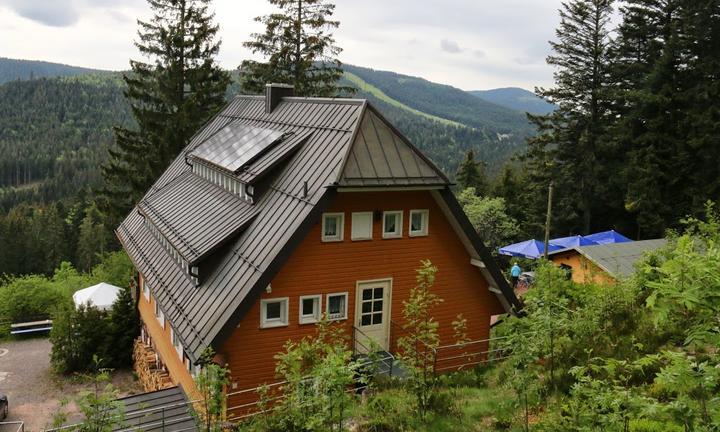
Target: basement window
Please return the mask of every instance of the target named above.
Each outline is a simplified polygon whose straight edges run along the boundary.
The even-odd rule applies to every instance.
[[[403,211],[387,211],[383,213],[383,238],[398,238],[402,237],[402,221]]]
[[[341,320],[347,318],[348,301],[348,292],[343,293],[327,294],[327,315],[329,320]]]
[[[271,299],[261,300],[261,328],[267,328],[284,326],[288,326],[288,306],[289,298],[277,298],[275,299]]]
[[[322,221],[322,241],[327,242],[338,242],[343,240],[344,220],[344,213],[324,213]]]
[[[420,210],[410,210],[409,232],[409,236],[427,236],[428,234],[429,210],[424,209]]]
[[[358,240],[368,240],[372,239],[373,219],[373,212],[352,212],[352,219],[351,240],[355,241]]]
[[[321,305],[321,295],[300,296],[300,305],[299,320],[300,324],[314,323],[320,321]]]

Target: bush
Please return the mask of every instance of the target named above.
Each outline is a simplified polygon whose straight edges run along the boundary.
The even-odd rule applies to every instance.
[[[57,309],[50,337],[52,345],[51,362],[56,372],[64,374],[81,371],[91,371],[95,366],[94,357],[98,358],[98,353],[104,354],[104,349],[106,345],[108,330],[108,323],[106,319],[106,314],[93,307],[87,307],[83,305],[77,308],[71,302],[63,302]]]
[[[410,398],[392,391],[388,391],[377,395],[370,399],[365,410],[365,415],[360,422],[358,430],[361,432],[398,432],[408,430],[412,419],[410,415],[413,407]]]

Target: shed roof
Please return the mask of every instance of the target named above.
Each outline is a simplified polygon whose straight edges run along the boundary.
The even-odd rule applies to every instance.
[[[189,204],[175,201],[188,196],[178,192],[172,200],[162,200],[163,196],[181,185],[206,191],[205,181],[187,173],[192,169],[185,162],[186,156],[219,130],[231,123],[274,130],[291,135],[247,166],[247,173],[239,172],[237,178],[250,182],[259,173],[272,176],[266,191],[253,205],[254,217],[214,259],[211,273],[202,276],[202,283],[198,288],[165,251],[160,243],[145,226],[139,213],[133,210],[116,232],[131,258],[143,275],[191,360],[196,361],[207,346],[218,347],[231,333],[251,306],[314,224],[341,186],[413,185],[445,188],[450,184],[443,174],[362,99],[284,98],[270,113],[266,113],[264,97],[242,96],[235,99],[203,128],[150,189],[142,203],[167,203],[166,213],[177,213],[178,225],[185,221],[191,226],[194,218],[182,219],[180,208]],[[473,241],[469,247],[474,258],[483,259],[489,267],[496,267],[468,223],[458,224]],[[502,287],[506,305],[517,305],[517,300],[498,270],[491,273],[496,285]],[[209,223],[201,207],[192,207],[197,225]],[[365,151],[372,156],[359,163],[350,162],[351,155]],[[249,210],[237,203],[229,211],[248,216]],[[454,209],[452,193],[438,195]],[[372,131],[380,139],[363,138]],[[206,245],[204,240],[193,246],[199,250]],[[207,205],[214,209],[215,200],[208,200]],[[196,238],[186,233],[182,239]]]
[[[147,432],[172,430],[173,431],[184,431],[188,432],[197,430],[196,423],[185,395],[180,387],[175,386],[170,388],[126,397],[118,400],[124,407],[124,421],[122,425],[114,427],[114,431],[137,431],[141,430]]]
[[[648,240],[620,243],[615,243],[596,245],[582,246],[551,252],[550,256],[575,251],[584,256],[614,278],[619,279],[631,276],[635,270],[635,264],[648,252],[661,248],[667,244],[667,239],[654,239]]]

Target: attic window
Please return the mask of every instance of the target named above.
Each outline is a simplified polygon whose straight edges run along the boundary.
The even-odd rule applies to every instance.
[[[383,238],[397,238],[402,237],[402,211],[387,211],[383,213]]]
[[[344,213],[324,213],[322,220],[322,242],[338,242],[343,240],[344,222]]]
[[[428,231],[429,211],[424,209],[422,210],[410,210],[409,232],[409,236],[428,236]]]

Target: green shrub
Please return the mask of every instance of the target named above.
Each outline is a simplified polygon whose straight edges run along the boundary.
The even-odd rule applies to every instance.
[[[399,432],[409,430],[412,419],[411,415],[413,408],[411,399],[405,394],[392,391],[388,391],[377,395],[371,398],[368,402],[358,428],[359,432]]]
[[[666,421],[659,421],[647,419],[634,419],[629,421],[629,432],[685,432],[685,428],[679,425],[673,424]]]

